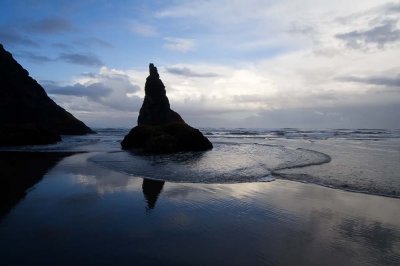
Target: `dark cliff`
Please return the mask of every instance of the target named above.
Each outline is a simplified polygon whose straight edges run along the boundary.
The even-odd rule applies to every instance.
[[[14,145],[37,144],[53,143],[60,139],[59,135],[78,135],[90,133],[94,133],[91,129],[64,109],[56,104],[53,100],[48,97],[44,89],[34,79],[30,77],[28,71],[23,68],[0,43],[0,126],[1,130],[0,135],[0,145]]]

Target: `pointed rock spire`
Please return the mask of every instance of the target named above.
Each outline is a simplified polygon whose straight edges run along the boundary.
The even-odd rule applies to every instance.
[[[179,114],[170,109],[170,105],[166,92],[165,87],[159,76],[157,69],[154,64],[150,63],[149,68],[149,75],[146,80],[145,87],[145,96],[144,101],[139,113],[138,122],[139,125],[143,124],[146,125],[159,125],[168,123],[179,122],[184,122]]]
[[[155,67],[153,63],[150,63],[149,66],[149,71],[150,77],[154,78],[159,79],[159,76],[157,68]]]
[[[138,126],[135,127],[126,135],[121,143],[122,149],[137,149],[149,153],[169,153],[181,151],[199,151],[212,149],[212,143],[197,129],[193,128],[186,124],[179,114],[170,109],[170,104],[166,92],[165,87],[159,76],[157,69],[151,62],[149,68],[149,75],[146,80],[145,87],[145,97],[139,113],[138,122]]]

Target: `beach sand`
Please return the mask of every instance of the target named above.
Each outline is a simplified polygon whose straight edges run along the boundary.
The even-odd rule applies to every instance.
[[[205,184],[175,183],[146,180],[107,169],[88,161],[93,153],[65,154],[60,162],[58,158],[51,161],[47,172],[39,167],[41,178],[36,177],[36,182],[11,210],[3,212],[0,222],[0,265],[231,265],[400,265],[400,199],[344,191],[315,185],[283,180],[267,182],[228,184]],[[27,167],[29,160],[50,161],[45,156],[41,159],[32,152],[32,158],[16,158],[19,164],[13,167]]]

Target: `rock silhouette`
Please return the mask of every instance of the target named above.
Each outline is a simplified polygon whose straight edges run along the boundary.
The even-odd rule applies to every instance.
[[[20,145],[43,144],[54,143],[61,140],[60,135],[78,135],[90,133],[94,133],[91,129],[57,104],[49,98],[42,86],[29,76],[28,71],[23,68],[0,43],[0,145]]]
[[[147,210],[155,209],[155,205],[160,194],[163,188],[165,182],[156,180],[146,179],[144,177],[142,184],[142,189],[144,197],[147,203]]]
[[[179,114],[170,109],[169,101],[166,95],[165,87],[159,76],[157,69],[153,64],[150,64],[149,69],[150,75],[147,77],[145,85],[145,98],[139,114],[138,121],[138,125],[157,125],[169,123],[184,123],[183,119],[181,118]]]
[[[169,101],[166,95],[165,87],[159,76],[157,69],[153,64],[149,64],[149,69],[150,75],[147,77],[145,87],[145,97],[139,113],[138,121],[138,125],[131,130],[125,137],[121,143],[122,149],[136,149],[141,150],[147,153],[170,153],[182,151],[200,151],[212,149],[212,143],[197,129],[193,128],[187,124],[185,122],[178,113],[170,109]]]

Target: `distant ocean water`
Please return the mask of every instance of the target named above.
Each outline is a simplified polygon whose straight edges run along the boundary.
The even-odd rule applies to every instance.
[[[274,129],[218,128],[202,128],[201,130],[213,143],[215,149],[205,152],[190,152],[171,155],[139,155],[121,150],[119,143],[129,130],[118,128],[95,129],[99,134],[82,136],[64,136],[62,142],[52,145],[6,148],[1,150],[48,151],[76,151],[93,152],[88,161],[129,175],[172,182],[217,183],[270,182],[278,178],[313,183],[334,188],[395,197],[400,197],[400,130],[374,129],[347,129],[305,130],[293,128]]]

